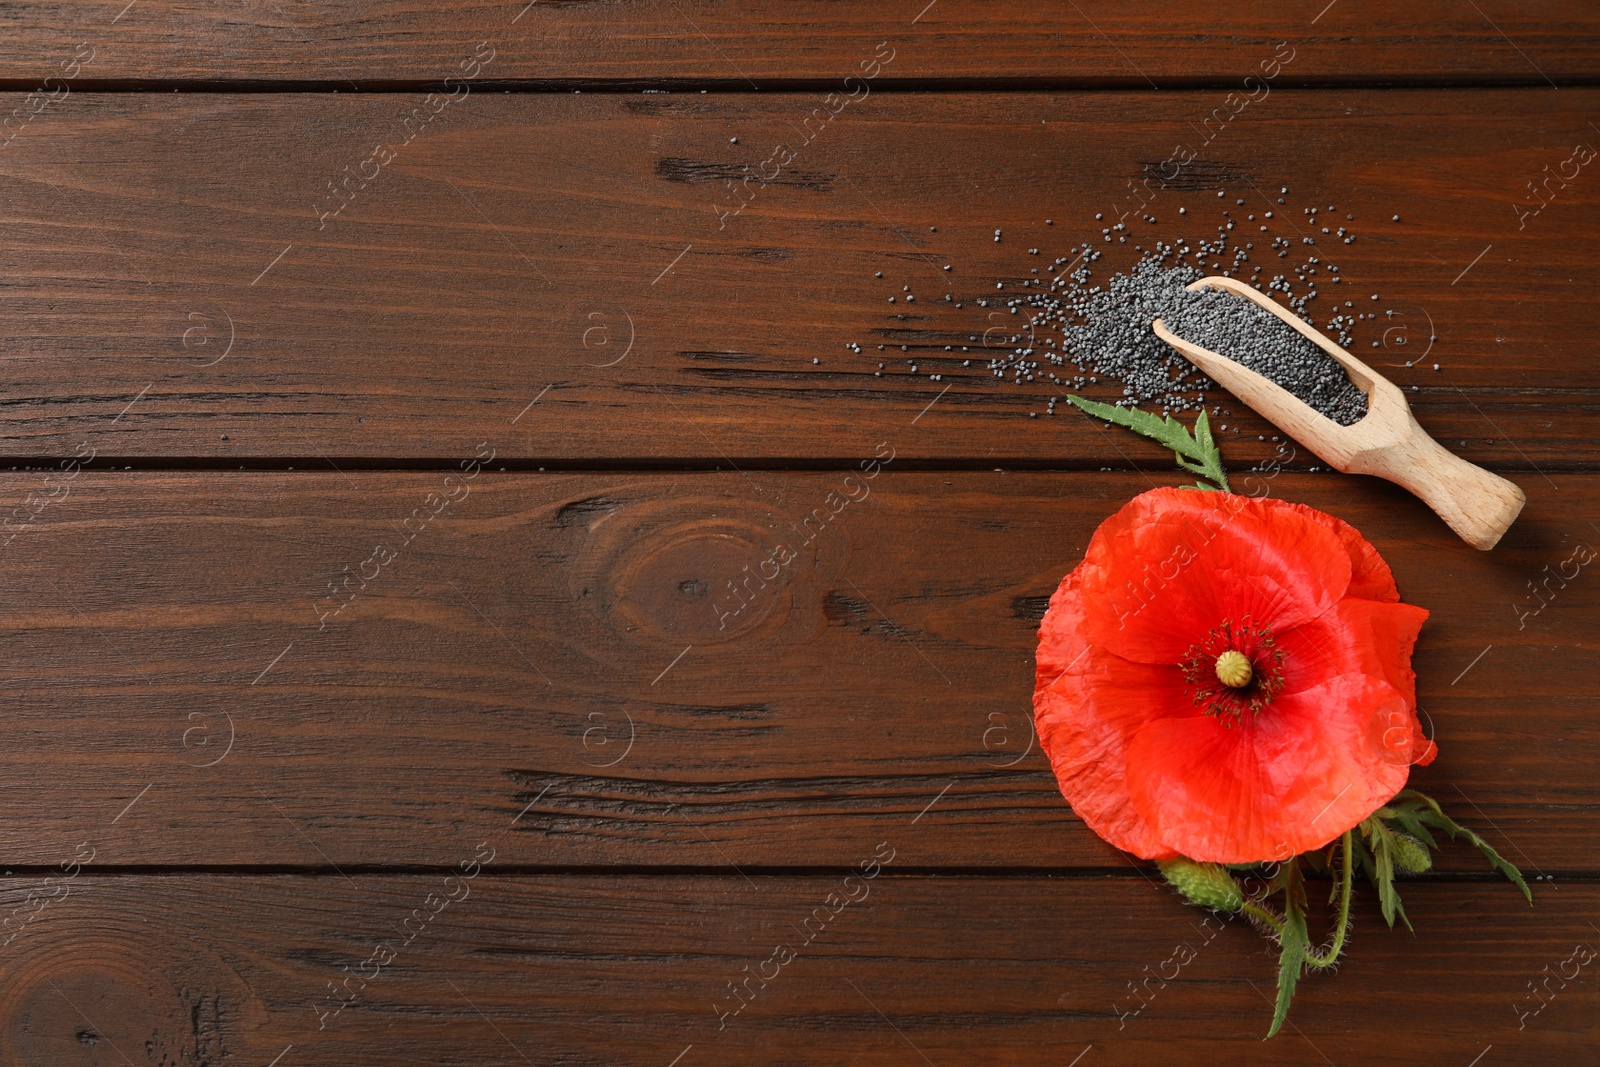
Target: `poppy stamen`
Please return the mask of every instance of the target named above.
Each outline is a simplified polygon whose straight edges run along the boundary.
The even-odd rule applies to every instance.
[[[1243,721],[1247,714],[1252,721],[1271,701],[1281,689],[1284,681],[1282,669],[1283,653],[1276,645],[1270,629],[1253,623],[1248,617],[1241,623],[1224,622],[1191,647],[1180,665],[1191,688],[1194,703],[1227,726]]]

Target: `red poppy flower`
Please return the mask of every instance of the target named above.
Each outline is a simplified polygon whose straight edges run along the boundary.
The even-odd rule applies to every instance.
[[[1417,723],[1411,651],[1427,611],[1401,603],[1390,570],[1370,543],[1345,522],[1303,505],[1224,493],[1165,488],[1141,494],[1099,527],[1081,564],[1062,581],[1041,624],[1034,703],[1039,736],[1067,800],[1086,823],[1111,844],[1144,858],[1249,863],[1286,858],[1332,841],[1390,800],[1405,784],[1410,763],[1430,763],[1436,751]]]

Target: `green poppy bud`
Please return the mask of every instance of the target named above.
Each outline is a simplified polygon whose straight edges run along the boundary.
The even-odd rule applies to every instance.
[[[1398,869],[1404,873],[1415,874],[1426,872],[1431,866],[1431,857],[1427,848],[1418,839],[1406,834],[1394,834],[1394,860]]]
[[[1200,863],[1184,858],[1160,861],[1159,867],[1166,880],[1189,901],[1219,911],[1233,912],[1241,909],[1244,903],[1242,891],[1237,883],[1222,866],[1214,863]]]

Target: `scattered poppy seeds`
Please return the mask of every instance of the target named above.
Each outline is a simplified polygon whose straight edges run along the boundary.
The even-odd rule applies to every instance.
[[[913,374],[918,362],[931,363],[930,381],[964,378],[986,365],[991,377],[1048,389],[1042,414],[1053,414],[1061,397],[1106,385],[1121,385],[1121,398],[1104,398],[1123,406],[1142,405],[1167,415],[1203,409],[1216,384],[1153,333],[1151,322],[1161,317],[1172,332],[1261,374],[1344,426],[1364,417],[1367,399],[1330,355],[1263,308],[1224,291],[1187,292],[1186,286],[1206,275],[1229,276],[1277,298],[1288,310],[1348,349],[1365,322],[1395,317],[1398,313],[1358,310],[1339,269],[1314,246],[1330,239],[1308,225],[1331,217],[1306,207],[1300,226],[1282,217],[1282,208],[1243,220],[1219,203],[1220,219],[1214,240],[1145,240],[1128,249],[1139,256],[1128,268],[1100,279],[1092,277],[1106,245],[1127,244],[1135,214],[1099,227],[1101,236],[1027,270],[1024,276],[996,282],[989,297],[970,299],[985,323],[946,333],[911,327],[909,311],[892,315],[907,326],[884,334],[935,345],[905,362]],[[1268,254],[1284,262],[1278,274],[1266,274],[1250,257]],[[1406,343],[1404,328],[1385,333],[1383,345]],[[1348,246],[1357,237],[1346,225],[1330,236]],[[1273,233],[1256,224],[1262,217],[1290,233]],[[1322,320],[1312,318],[1311,304],[1321,299]],[[1153,225],[1160,221],[1147,211],[1136,218]],[[1045,250],[1028,248],[1030,257]]]

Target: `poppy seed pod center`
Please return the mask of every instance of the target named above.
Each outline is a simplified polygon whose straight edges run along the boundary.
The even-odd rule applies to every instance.
[[[1209,632],[1189,649],[1180,664],[1194,703],[1227,727],[1243,721],[1253,721],[1281,690],[1284,682],[1283,651],[1277,647],[1272,631],[1246,617],[1240,622],[1226,621]]]
[[[1223,684],[1236,689],[1241,688],[1249,684],[1253,677],[1253,669],[1249,659],[1240,652],[1230,649],[1217,656],[1215,664],[1215,672],[1217,677]]]

